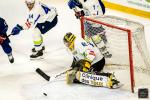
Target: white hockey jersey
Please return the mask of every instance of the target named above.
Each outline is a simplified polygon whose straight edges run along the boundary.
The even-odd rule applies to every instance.
[[[78,61],[82,59],[87,59],[93,62],[91,63],[93,64],[99,61],[103,58],[103,55],[99,52],[98,48],[93,45],[95,44],[90,44],[85,41],[84,39],[80,38],[77,37],[74,42],[74,49],[75,50],[71,51],[75,59]]]
[[[83,7],[83,9],[86,17],[87,16],[99,15],[103,15],[103,11],[102,10],[101,5],[100,5],[98,0],[89,0],[83,1],[85,0],[78,0],[82,3]]]
[[[35,1],[34,7],[33,7],[31,11],[30,10],[27,16],[27,22],[26,22],[24,26],[23,24],[23,28],[26,29],[33,27],[35,27],[37,23],[42,23],[46,21],[52,22],[53,20],[57,15],[57,13],[56,8],[52,7],[48,7],[48,6],[44,4],[39,1]]]

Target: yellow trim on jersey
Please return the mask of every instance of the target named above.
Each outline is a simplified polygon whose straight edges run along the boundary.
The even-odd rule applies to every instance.
[[[104,4],[106,7],[107,8],[113,9],[116,10],[130,14],[136,15],[142,17],[150,19],[150,12],[137,9],[129,7],[128,7],[121,5],[109,2],[105,0],[106,1],[103,0]]]

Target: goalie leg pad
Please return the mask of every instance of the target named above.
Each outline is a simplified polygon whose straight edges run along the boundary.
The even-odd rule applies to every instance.
[[[79,82],[89,85],[94,86],[101,87],[114,88],[115,85],[119,83],[121,83],[115,79],[114,80],[114,75],[110,73],[107,73],[99,75],[92,74],[79,71],[78,71],[76,75],[76,79],[80,81]]]

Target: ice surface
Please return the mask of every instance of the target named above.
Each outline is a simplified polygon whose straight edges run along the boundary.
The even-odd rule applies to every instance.
[[[74,12],[67,7],[67,3],[62,0],[42,0],[54,6],[58,9],[58,15],[59,20],[57,26],[50,31],[44,35],[44,40],[46,47],[45,55],[45,59],[38,61],[40,60],[33,61],[29,60],[29,56],[31,53],[32,43],[32,39],[30,31],[25,31],[21,32],[19,36],[10,37],[13,50],[13,54],[15,58],[15,64],[10,64],[6,56],[0,48],[0,100],[63,100],[104,100],[138,100],[137,93],[138,88],[142,88],[145,87],[150,89],[150,77],[144,74],[136,73],[136,80],[138,84],[135,90],[135,94],[132,94],[130,90],[129,72],[124,70],[112,70],[112,72],[115,71],[116,77],[118,77],[121,82],[125,84],[122,88],[118,89],[112,90],[106,88],[102,88],[94,87],[83,85],[76,85],[68,86],[65,82],[64,76],[54,82],[48,83],[38,75],[35,73],[35,69],[39,67],[46,71],[50,75],[54,75],[58,73],[67,69],[70,65],[72,61],[71,55],[67,54],[65,49],[63,45],[62,38],[66,32],[72,32],[80,36],[80,22],[74,17]],[[8,34],[10,34],[12,28],[18,23],[22,22],[26,16],[26,11],[27,13],[26,7],[24,4],[24,0],[1,0],[0,7],[0,16],[6,19],[9,26]],[[114,15],[124,17],[143,23],[145,26],[146,37],[148,47],[150,48],[150,41],[148,32],[150,31],[150,20],[138,17],[131,15],[124,14],[117,11],[107,10],[107,15]],[[49,95],[47,97],[43,96],[43,91]]]

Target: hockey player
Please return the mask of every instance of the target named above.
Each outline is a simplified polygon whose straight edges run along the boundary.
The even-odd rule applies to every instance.
[[[82,16],[90,16],[101,15],[105,14],[105,7],[102,1],[100,0],[69,0],[68,3],[68,5],[70,9],[74,9],[75,11],[75,15],[78,19],[79,18]]]
[[[74,9],[75,13],[75,15],[78,19],[79,18],[83,16],[101,16],[105,14],[105,7],[102,1],[100,0],[69,0],[68,5],[70,9]],[[86,22],[86,25],[85,23],[86,30],[90,30],[93,29],[92,33],[91,31],[86,31],[91,33],[86,33],[91,35],[87,35],[91,37],[85,37],[85,39],[88,43],[88,41],[93,41],[99,49],[106,59],[107,58],[111,58],[112,54],[110,54],[110,53],[107,49],[106,45],[107,43],[107,39],[105,33],[105,29],[100,25],[96,25],[98,26],[93,25],[90,23]]]
[[[16,35],[20,33],[20,31],[25,30],[30,28],[31,30],[32,28],[32,34],[33,38],[34,48],[33,47],[32,52],[33,54],[30,55],[30,58],[33,59],[41,58],[43,55],[43,51],[45,48],[45,46],[43,44],[43,39],[42,34],[44,34],[53,28],[57,23],[57,13],[56,8],[52,7],[49,7],[46,5],[37,0],[38,1],[34,0],[25,0],[25,5],[26,3],[28,10],[29,8],[29,13],[26,21],[25,24],[19,25],[18,23],[12,30],[12,35]]]
[[[12,54],[12,49],[10,45],[9,46],[10,41],[8,37],[6,31],[7,33],[8,27],[8,26],[4,19],[0,17],[0,44],[5,53],[8,55],[8,58],[11,64],[12,63],[14,62],[14,58]]]
[[[72,54],[74,58],[71,66],[72,70],[67,73],[67,83],[69,84],[79,82],[86,84],[97,86],[100,86],[112,88],[120,82],[116,80],[113,74],[109,73],[105,73],[101,72],[103,69],[105,65],[105,59],[102,54],[101,54],[96,46],[92,43],[87,43],[84,39],[77,37],[73,34],[70,32],[68,33],[66,33],[63,39],[65,45]]]

